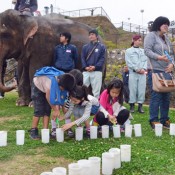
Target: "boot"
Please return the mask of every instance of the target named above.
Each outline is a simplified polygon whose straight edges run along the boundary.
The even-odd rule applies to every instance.
[[[134,103],[130,103],[130,112],[133,113],[134,113]]]
[[[138,105],[138,112],[140,113],[144,113],[142,106],[142,104],[140,102]]]

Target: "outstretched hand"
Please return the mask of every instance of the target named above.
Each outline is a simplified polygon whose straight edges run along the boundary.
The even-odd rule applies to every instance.
[[[64,131],[65,131],[71,128],[74,124],[73,122],[65,124],[61,127]]]

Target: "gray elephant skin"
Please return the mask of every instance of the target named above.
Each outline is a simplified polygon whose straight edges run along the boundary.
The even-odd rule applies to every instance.
[[[5,87],[3,83],[3,77],[2,73],[4,61],[8,59],[15,58],[18,62],[18,75],[19,83],[18,88],[19,98],[17,101],[16,105],[23,106],[28,105],[31,100],[31,87],[33,76],[36,70],[44,66],[52,66],[53,62],[53,58],[54,50],[55,46],[59,43],[59,36],[61,32],[69,32],[72,34],[72,38],[71,43],[75,44],[77,47],[80,55],[81,50],[83,45],[89,42],[88,37],[88,33],[91,28],[84,24],[72,21],[73,20],[60,18],[59,15],[54,14],[38,17],[33,17],[23,16],[17,11],[9,9],[0,14],[0,78],[0,91],[7,92],[11,90],[9,87]],[[81,69],[81,61],[79,56],[78,66],[77,64],[75,68]]]

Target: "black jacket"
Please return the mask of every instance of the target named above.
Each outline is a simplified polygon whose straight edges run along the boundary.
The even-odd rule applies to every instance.
[[[14,9],[19,11],[23,11],[23,9],[28,8],[30,9],[31,13],[32,13],[37,10],[38,7],[37,0],[17,0],[17,2]]]

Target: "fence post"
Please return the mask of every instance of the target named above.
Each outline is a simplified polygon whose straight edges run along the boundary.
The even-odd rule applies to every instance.
[[[131,31],[131,22],[130,24],[130,33]]]
[[[123,25],[124,25],[122,20],[122,31],[123,29]]]

